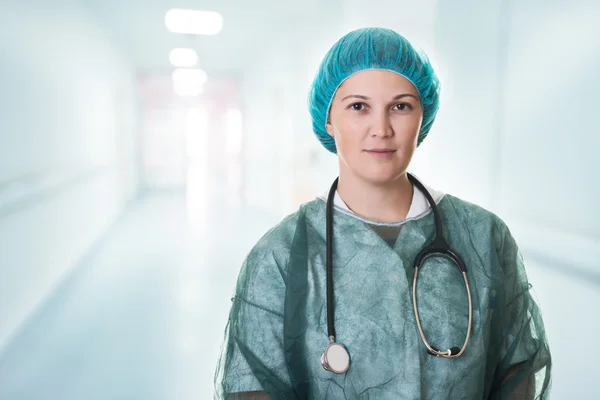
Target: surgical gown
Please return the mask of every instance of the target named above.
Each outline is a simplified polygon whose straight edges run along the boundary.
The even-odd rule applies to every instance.
[[[532,297],[521,255],[509,230],[500,218],[482,208],[447,194],[437,200],[446,239],[465,262],[473,301],[473,315],[471,337],[464,354],[459,359],[448,359],[428,354],[419,334],[412,302],[413,263],[416,255],[434,236],[435,224],[431,208],[402,222],[396,240],[386,241],[366,221],[339,207],[334,207],[333,244],[333,274],[336,341],[345,345],[351,357],[350,370],[340,375],[324,370],[319,360],[328,343],[326,303],[326,202],[319,198],[305,204],[262,237],[244,261],[238,278],[220,357],[215,374],[215,399],[531,399],[546,398],[550,387],[551,357],[539,308]],[[430,344],[440,349],[461,347],[466,335],[468,322],[468,301],[464,281],[455,266],[444,259],[433,258],[419,272],[417,288],[419,313],[424,333]]]

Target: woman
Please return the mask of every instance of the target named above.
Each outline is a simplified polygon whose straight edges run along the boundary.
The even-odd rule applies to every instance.
[[[434,191],[406,172],[415,149],[426,137],[434,121],[439,101],[439,82],[426,56],[415,51],[408,41],[390,29],[370,28],[350,32],[335,44],[326,55],[312,85],[309,102],[314,131],[325,148],[339,156],[339,179],[328,194],[303,205],[269,232],[251,250],[240,272],[216,379],[216,398],[243,399],[546,399],[550,384],[551,358],[539,309],[529,293],[530,288],[518,248],[506,225],[492,213],[460,199]],[[420,251],[434,241],[438,228],[453,252],[426,260],[417,271],[413,266]],[[327,235],[328,201],[330,205],[331,235]],[[328,281],[328,243],[332,248]],[[456,264],[452,259],[454,252],[462,259]],[[458,265],[466,266],[464,278]]]

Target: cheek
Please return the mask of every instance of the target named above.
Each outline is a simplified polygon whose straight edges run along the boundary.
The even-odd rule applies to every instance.
[[[356,129],[352,124],[344,123],[343,126],[337,126],[335,132],[335,139],[337,151],[337,154],[342,162],[347,166],[357,164],[354,160],[360,158],[363,147],[363,142],[360,135]]]
[[[414,140],[416,144],[417,139],[421,126],[421,118],[399,118],[394,124],[394,130],[398,135],[401,140],[406,142]]]
[[[339,136],[341,140],[348,141],[352,141],[360,139],[363,135],[365,129],[363,125],[360,120],[355,119],[351,118],[344,118],[337,124],[336,129],[336,135]]]
[[[337,147],[342,151],[352,151],[361,148],[363,135],[361,134],[362,130],[354,124],[346,122],[338,126],[335,132],[335,139]]]

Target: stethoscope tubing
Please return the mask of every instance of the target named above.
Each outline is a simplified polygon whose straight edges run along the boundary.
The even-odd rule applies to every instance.
[[[464,354],[470,338],[472,325],[472,299],[465,265],[461,257],[450,248],[444,237],[441,218],[434,200],[423,184],[410,174],[407,174],[408,178],[425,196],[430,205],[434,215],[436,232],[433,241],[422,249],[415,258],[412,290],[413,308],[420,337],[425,345],[429,354],[440,357],[456,359]],[[461,349],[454,347],[445,351],[440,351],[432,346],[427,340],[422,328],[417,303],[417,282],[419,271],[427,259],[434,256],[442,256],[453,262],[459,270],[464,280],[468,298],[469,312],[467,333]],[[326,220],[326,299],[328,336],[330,342],[328,346],[335,344],[336,333],[334,323],[334,310],[333,265],[333,209],[335,195],[340,178],[336,178],[330,189],[327,201]]]

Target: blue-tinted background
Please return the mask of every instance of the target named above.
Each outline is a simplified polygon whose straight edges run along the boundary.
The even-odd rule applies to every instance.
[[[306,103],[307,88],[325,51],[348,30],[365,26],[383,26],[397,30],[429,54],[442,81],[442,106],[433,130],[418,152],[411,169],[430,186],[484,206],[505,219],[522,248],[531,282],[542,309],[554,358],[552,399],[594,399],[600,368],[594,354],[600,329],[600,191],[597,118],[600,62],[600,2],[589,0],[484,0],[372,0],[244,1],[126,0],[3,0],[0,4],[0,399],[211,399],[213,374],[238,270],[247,251],[266,230],[299,205],[326,191],[336,174],[336,159],[322,148],[312,134]],[[215,36],[176,35],[165,28],[165,11],[177,7],[217,11],[223,15],[223,29]],[[174,92],[169,52],[178,47],[193,48],[208,78],[199,97],[180,96]]]

